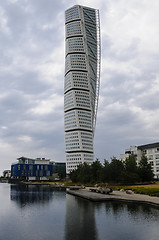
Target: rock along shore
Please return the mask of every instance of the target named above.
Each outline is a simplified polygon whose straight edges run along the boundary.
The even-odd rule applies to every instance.
[[[82,189],[76,190],[68,189],[65,191],[69,194],[83,198],[88,200],[97,202],[102,201],[121,201],[134,202],[143,203],[159,207],[159,197],[154,197],[146,195],[138,194],[129,194],[124,191],[113,191],[112,193],[108,194],[103,194],[89,191],[89,190],[87,187],[86,189]]]

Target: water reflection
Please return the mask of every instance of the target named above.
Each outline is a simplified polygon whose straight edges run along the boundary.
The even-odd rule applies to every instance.
[[[114,201],[112,202],[100,203],[96,203],[96,212],[95,210],[96,224],[97,226],[99,239],[117,239],[128,240],[126,239],[133,240],[148,240],[150,239],[157,240],[156,236],[159,236],[158,224],[159,222],[159,209],[155,207],[149,205],[136,203],[127,203]]]
[[[112,201],[114,202],[109,202],[105,203],[105,210],[106,214],[109,214],[111,211],[115,217],[119,217],[120,219],[121,213],[126,212],[128,212],[129,216],[130,214],[132,218],[135,217],[135,218],[141,216],[145,219],[146,218],[150,218],[150,216],[157,217],[159,217],[158,213],[159,211],[158,207],[152,206],[147,204],[131,203],[122,202],[116,201]],[[102,206],[101,204],[100,206]]]
[[[66,197],[66,215],[65,234],[65,239],[68,240],[75,240],[73,239],[80,240],[86,239],[89,240],[98,240],[94,211],[95,211],[94,205],[92,202],[75,197],[67,194]]]
[[[48,185],[30,185],[20,184],[16,184],[14,185],[10,185],[10,198],[11,200],[16,202],[19,207],[24,207],[27,205],[37,204],[41,204],[43,205],[53,200],[53,192],[56,190],[54,189]]]
[[[84,239],[91,240],[89,239],[97,240],[102,239],[115,240],[119,239],[126,240],[148,240],[150,239],[157,240],[156,236],[158,236],[159,232],[158,228],[159,218],[159,209],[146,204],[132,203],[119,202],[115,201],[111,202],[95,203],[72,196],[66,194],[66,214],[65,235],[65,239],[68,240],[75,239],[79,240]]]
[[[131,203],[117,202],[95,203],[76,197],[69,195],[50,186],[44,185],[0,185],[0,239],[4,239],[9,240],[11,235],[13,240],[23,239],[24,240],[42,240],[46,239],[61,240],[81,240],[85,239],[90,240],[116,240],[120,239],[125,240],[158,240],[159,232],[158,223],[159,225],[159,209],[146,205]],[[8,197],[10,193],[10,198]]]

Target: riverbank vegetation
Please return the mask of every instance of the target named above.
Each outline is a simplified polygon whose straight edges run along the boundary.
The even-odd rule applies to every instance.
[[[139,194],[143,194],[151,196],[155,196],[159,197],[159,181],[155,182],[154,182],[150,184],[135,185],[123,186],[116,186],[118,185],[110,186],[114,189],[112,190],[122,190],[120,189],[128,190],[132,190],[134,193]]]
[[[86,164],[86,163],[79,165],[77,169],[72,171],[70,177],[73,183],[77,183],[79,182],[83,184],[86,184],[91,183],[89,184],[102,183],[100,182],[111,184],[109,183],[116,184],[122,184],[127,185],[139,183],[149,182],[153,181],[153,174],[151,166],[148,162],[146,157],[143,155],[138,165],[137,164],[135,155],[131,155],[123,162],[114,157],[111,159],[111,163],[104,159],[104,164],[101,164],[99,160],[98,159],[91,165]]]
[[[155,187],[157,188],[153,187],[152,188],[148,187],[148,189],[146,186],[140,187],[135,186],[137,187],[128,186],[130,187],[126,186],[124,187],[123,188],[123,189],[128,190],[132,190],[134,193],[139,194],[143,194],[151,196],[155,196],[159,197],[159,188]]]
[[[75,184],[79,185],[82,184],[86,186],[93,186],[93,184],[100,186],[106,186],[114,190],[118,190],[122,189],[127,190],[131,190],[135,193],[140,194],[144,194],[152,196],[156,196],[159,197],[159,182],[154,183],[154,177],[152,169],[145,156],[143,156],[139,164],[137,166],[136,157],[134,156],[130,156],[123,162],[113,157],[109,163],[106,159],[102,165],[98,159],[91,165],[85,164],[79,165],[77,169],[73,171],[70,176],[72,183],[70,181],[70,185]],[[146,184],[150,182],[152,184]]]

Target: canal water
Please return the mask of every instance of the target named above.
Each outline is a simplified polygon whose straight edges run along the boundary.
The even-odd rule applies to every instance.
[[[66,194],[65,191],[61,191],[44,185],[40,186],[32,185],[28,186],[16,185],[12,185],[4,183],[0,183],[0,240],[159,240],[159,209],[146,205],[127,203],[114,202],[96,203]]]

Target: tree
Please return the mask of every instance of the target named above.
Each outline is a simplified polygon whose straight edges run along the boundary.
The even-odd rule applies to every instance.
[[[72,182],[77,183],[78,182],[78,178],[79,168],[76,169],[71,171],[70,176],[71,181],[72,179]]]
[[[98,159],[91,164],[93,165],[88,165],[87,163],[81,164],[77,167],[77,169],[72,171],[70,175],[72,182],[88,183],[109,182],[117,183],[132,184],[142,181],[142,182],[149,181],[153,180],[153,173],[151,167],[151,166],[148,162],[146,157],[142,156],[139,166],[137,166],[136,157],[137,156],[131,155],[123,162],[115,157],[112,158],[110,163],[106,160],[104,160],[104,167]]]
[[[84,164],[80,164],[77,168],[77,169],[72,171],[70,175],[70,177],[72,181],[73,182],[78,183],[76,182],[85,183],[89,183],[91,180],[91,169],[90,165],[86,164],[88,163],[82,163]]]
[[[104,159],[104,165],[102,170],[101,177],[102,182],[109,182],[110,176],[109,166],[110,164],[108,160]]]
[[[123,171],[124,167],[122,161],[117,159],[118,158],[114,157],[111,159],[111,163],[109,165],[109,180],[116,183],[119,183],[121,179],[121,172]]]
[[[124,162],[124,170],[121,175],[121,179],[122,183],[127,184],[132,184],[140,181],[139,173],[138,172],[138,168],[136,160],[136,156],[134,155],[130,155]]]
[[[99,160],[97,158],[96,161],[93,162],[91,166],[91,182],[93,183],[100,182],[102,178],[102,171],[103,167]]]
[[[154,176],[153,173],[152,169],[151,164],[149,164],[146,156],[144,154],[141,158],[141,161],[139,163],[139,175],[141,179],[142,182],[152,181]]]
[[[125,171],[129,172],[138,173],[138,169],[136,160],[136,156],[135,155],[131,155],[127,158],[126,159],[124,163],[124,167]]]

